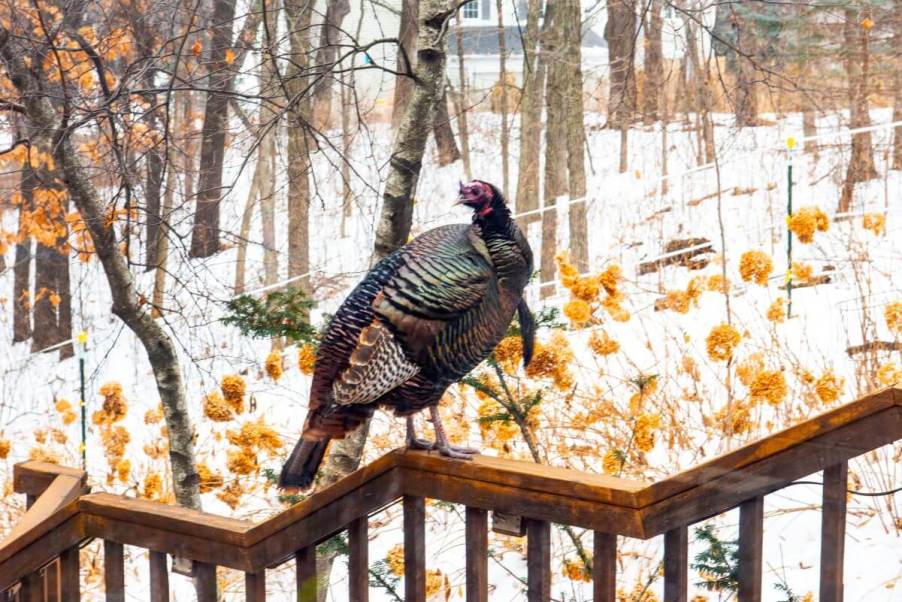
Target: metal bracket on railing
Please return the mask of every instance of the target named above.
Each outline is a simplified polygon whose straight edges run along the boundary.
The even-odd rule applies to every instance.
[[[492,521],[492,531],[498,533],[511,536],[521,537],[526,535],[525,524],[521,516],[494,511],[491,513]]]

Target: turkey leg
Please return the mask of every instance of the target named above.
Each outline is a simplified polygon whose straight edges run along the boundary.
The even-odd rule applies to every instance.
[[[470,460],[472,455],[479,453],[479,450],[467,447],[450,445],[445,432],[437,406],[430,406],[430,421],[433,423],[436,436],[435,448],[444,456],[457,459]]]
[[[427,440],[417,437],[413,416],[407,416],[406,444],[409,449],[428,450],[435,449],[436,444]]]

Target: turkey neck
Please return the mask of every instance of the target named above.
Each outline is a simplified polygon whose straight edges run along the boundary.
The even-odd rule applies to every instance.
[[[507,206],[501,202],[493,202],[492,211],[485,216],[474,215],[473,224],[486,246],[494,266],[498,273],[499,282],[504,288],[511,289],[519,295],[527,282],[532,269],[532,255],[523,235],[514,221]]]

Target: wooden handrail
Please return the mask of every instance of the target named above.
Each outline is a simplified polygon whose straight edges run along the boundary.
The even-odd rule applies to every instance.
[[[98,538],[257,574],[280,563],[401,498],[431,498],[464,504],[471,509],[500,511],[530,518],[530,528],[541,534],[548,521],[588,528],[599,532],[643,539],[670,532],[670,541],[679,541],[686,526],[772,492],[803,476],[822,470],[902,438],[902,389],[889,387],[844,405],[663,480],[647,483],[485,456],[466,462],[450,460],[428,452],[395,450],[313,496],[258,524],[168,505],[103,493],[82,495],[86,476],[80,471],[30,461],[15,465],[15,490],[38,498],[19,524],[0,544],[0,592],[53,558],[88,538]]]

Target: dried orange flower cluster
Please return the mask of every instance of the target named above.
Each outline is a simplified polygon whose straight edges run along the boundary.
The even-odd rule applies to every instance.
[[[118,382],[112,381],[102,385],[99,391],[104,398],[102,409],[96,412],[92,416],[92,422],[97,425],[104,424],[112,424],[122,419],[127,414],[127,406],[122,393],[123,393],[121,385]]]
[[[386,562],[390,570],[395,576],[402,577],[404,574],[404,550],[402,544],[397,544],[388,551],[386,558]]]
[[[4,438],[0,438],[0,459],[5,459],[8,457],[11,450],[11,443],[8,439]]]
[[[816,393],[822,403],[827,404],[837,401],[842,393],[844,386],[844,379],[838,377],[831,371],[826,371],[818,378],[814,385]]]
[[[744,282],[753,282],[759,285],[766,286],[768,282],[768,279],[773,270],[773,262],[770,256],[759,250],[751,250],[743,253],[740,259],[740,264],[739,269],[741,277]]]
[[[876,236],[881,236],[885,230],[886,215],[884,213],[876,212],[874,213],[867,213],[863,215],[862,226],[865,230],[871,231]]]
[[[565,559],[562,565],[561,572],[563,576],[573,581],[592,582],[592,576],[582,561],[574,559]]]
[[[449,600],[451,596],[451,587],[450,582],[440,569],[428,569],[426,572],[426,594],[427,598],[431,598],[442,592],[444,600]]]
[[[567,337],[563,333],[557,332],[552,335],[551,340],[547,343],[536,341],[533,356],[525,371],[530,378],[549,378],[559,390],[569,390],[573,385],[573,374],[569,368],[574,356]]]
[[[616,602],[659,602],[657,595],[649,588],[647,583],[643,577],[636,581],[631,591],[627,591],[623,589],[618,589],[617,594]]]
[[[130,434],[123,426],[114,424],[126,416],[128,407],[123,395],[122,385],[114,381],[102,385],[99,391],[104,398],[101,410],[94,412],[92,416],[92,421],[100,430],[101,440],[111,472],[107,476],[106,484],[111,485],[117,477],[121,482],[127,482],[130,476],[130,462],[124,459],[127,444],[130,442]]]
[[[766,316],[769,321],[776,323],[784,323],[786,316],[786,311],[785,300],[783,297],[779,297],[770,305],[767,311]]]
[[[752,427],[749,407],[746,403],[738,402],[729,407],[726,405],[715,413],[714,419],[719,425],[730,421],[728,427],[732,434],[740,435],[748,432]]]
[[[813,242],[815,231],[825,232],[829,230],[830,223],[829,218],[821,209],[815,206],[808,206],[800,209],[788,217],[788,226],[791,232],[795,233],[801,243],[808,244]]]
[[[281,377],[283,373],[283,358],[281,352],[277,350],[273,350],[267,357],[265,363],[265,368],[267,373],[274,381],[278,381]]]
[[[667,308],[678,313],[686,314],[693,305],[698,306],[698,300],[704,291],[704,281],[702,277],[696,277],[689,281],[685,290],[672,290],[668,291],[664,300]]]
[[[197,464],[197,468],[199,479],[199,488],[201,493],[206,493],[223,486],[224,482],[222,475],[213,472],[207,464],[201,462]]]
[[[161,402],[156,408],[146,411],[144,417],[144,423],[148,425],[156,424],[163,420],[163,407]]]
[[[902,336],[902,301],[895,301],[888,304],[884,309],[884,317],[889,330],[896,336]]]
[[[712,361],[727,361],[732,358],[733,352],[741,340],[741,335],[735,328],[725,322],[711,329],[706,339],[707,354]]]
[[[218,390],[214,390],[204,396],[202,405],[204,416],[215,422],[226,422],[231,421],[234,417],[232,407]]]
[[[162,479],[159,473],[151,472],[145,476],[143,484],[143,489],[141,493],[142,497],[149,499],[158,499],[162,494]]]
[[[612,264],[596,276],[580,276],[577,269],[570,261],[568,251],[561,251],[555,257],[562,285],[570,291],[571,299],[563,306],[563,312],[575,328],[581,328],[595,321],[594,314],[599,305],[616,321],[628,321],[630,317],[629,311],[621,306],[626,296],[618,289],[623,276],[619,265]],[[606,294],[604,299],[600,299],[602,288]]]
[[[618,352],[620,348],[620,344],[614,339],[609,336],[604,330],[592,332],[589,338],[588,343],[589,348],[596,354],[600,356],[607,356]]]
[[[721,274],[714,274],[709,276],[707,282],[707,289],[712,292],[724,293],[728,292],[731,285],[730,281]]]
[[[55,408],[61,415],[61,419],[64,425],[72,424],[77,418],[77,414],[73,411],[71,403],[65,399],[60,399],[55,403]]]
[[[602,463],[603,470],[606,474],[614,476],[618,475],[621,471],[625,462],[625,455],[621,450],[615,449],[611,449],[606,452],[603,458]]]
[[[782,371],[778,370],[761,370],[754,377],[749,385],[749,393],[751,400],[757,402],[764,401],[773,406],[780,404],[787,397],[787,385]]]
[[[643,452],[650,452],[654,447],[656,440],[656,431],[660,426],[662,418],[658,415],[642,412],[636,419],[633,434],[634,441],[636,448]]]
[[[257,454],[264,451],[270,456],[274,455],[282,448],[282,440],[274,430],[265,423],[264,418],[260,417],[255,421],[249,421],[243,424],[238,431],[230,430],[226,431],[226,437],[232,446],[227,453],[227,467],[231,472],[241,475],[249,475],[258,469]]]
[[[507,372],[512,373],[516,371],[518,364],[522,361],[523,349],[522,337],[518,336],[507,336],[499,342],[494,351],[495,358],[498,362]]]
[[[803,262],[792,262],[791,268],[791,272],[793,280],[800,283],[808,283],[812,281],[813,277],[813,266]]]
[[[890,362],[883,365],[878,369],[876,374],[878,381],[881,385],[888,386],[893,385],[898,383],[902,383],[902,369],[894,362]]]
[[[316,358],[316,347],[310,343],[305,343],[298,348],[298,367],[302,374],[307,375],[311,375],[314,373]]]
[[[226,375],[221,379],[220,388],[224,400],[236,415],[244,412],[244,398],[246,391],[246,384],[243,378],[239,375]]]

